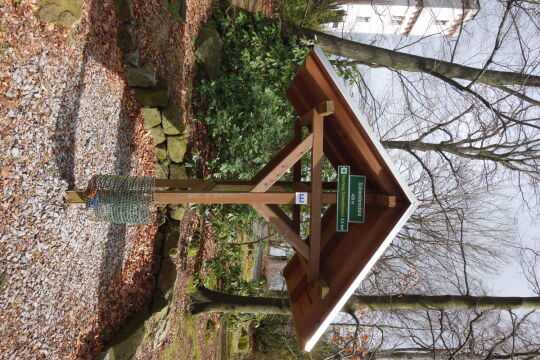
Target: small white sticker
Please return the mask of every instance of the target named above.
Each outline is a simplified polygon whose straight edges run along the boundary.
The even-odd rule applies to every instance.
[[[296,192],[296,204],[300,204],[304,205],[308,204],[308,193],[306,192]]]

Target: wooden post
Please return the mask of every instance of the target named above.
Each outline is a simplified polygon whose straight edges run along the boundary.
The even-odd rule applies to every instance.
[[[300,205],[294,204],[293,206],[292,213],[293,228],[299,235],[301,230],[301,211]],[[293,182],[300,182],[302,174],[302,162],[300,158],[294,165],[293,170]],[[302,127],[297,120],[294,124],[294,136],[293,140],[300,143],[302,135]]]
[[[312,110],[311,117],[313,139],[311,169],[311,191],[312,197],[311,201],[310,226],[310,248],[309,265],[308,280],[310,284],[313,284],[319,276],[320,244],[321,232],[322,178],[323,144],[323,123],[324,117],[320,115],[314,110]]]

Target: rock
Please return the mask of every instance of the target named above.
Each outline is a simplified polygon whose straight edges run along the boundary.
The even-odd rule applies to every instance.
[[[129,24],[121,23],[118,28],[117,44],[123,51],[127,52],[134,51],[137,46],[135,36],[131,27]]]
[[[168,83],[163,80],[159,80],[154,88],[150,88],[138,87],[134,88],[135,92],[135,98],[141,105],[149,107],[162,107],[166,106],[169,100],[170,92],[170,88]]]
[[[245,353],[246,352],[249,350],[249,335],[247,331],[243,328],[242,327],[240,337],[238,341],[238,351],[241,352]]]
[[[159,231],[157,231],[154,238],[154,253],[161,253],[164,243],[165,235],[163,232]]]
[[[7,281],[7,275],[6,273],[2,273],[1,275],[0,273],[0,293],[1,293]]]
[[[185,127],[182,118],[183,113],[180,107],[175,100],[171,99],[167,105],[162,111],[162,121],[165,134],[170,135],[174,135],[183,134]]]
[[[42,22],[51,23],[57,23],[69,27],[73,26],[81,17],[82,11],[82,0],[38,0],[37,5],[36,18]]]
[[[154,314],[164,309],[168,313],[169,308],[165,309],[168,303],[167,302],[163,294],[159,290],[155,289],[152,294],[152,310],[151,310]]]
[[[179,23],[183,23],[185,22],[186,14],[186,4],[185,0],[164,0],[164,3],[168,11],[174,20]]]
[[[168,178],[169,173],[169,169],[167,165],[159,163],[157,165],[156,163],[155,176],[158,179],[164,179]]]
[[[182,220],[185,214],[186,208],[181,204],[169,204],[168,206],[169,212],[169,216],[174,219],[179,221]]]
[[[160,268],[161,268],[162,256],[159,254],[154,253],[152,262],[152,266],[151,271],[153,275],[155,275],[159,274]]]
[[[157,81],[154,69],[145,67],[136,67],[128,66],[126,69],[126,74],[127,82],[128,86],[133,87],[153,87],[156,85]]]
[[[150,313],[146,310],[140,310],[131,316],[126,323],[115,335],[108,346],[107,350],[106,350],[99,355],[100,356],[105,353],[104,359],[107,355],[109,360],[129,360],[135,353],[144,336],[145,326],[145,322],[149,317]]]
[[[165,161],[167,158],[167,147],[164,145],[166,144],[160,144],[156,146],[153,149],[154,154],[159,161]]]
[[[172,291],[176,278],[176,266],[173,261],[169,258],[163,258],[162,264],[159,275],[157,284],[157,288],[164,294],[165,299],[169,300],[172,296]]]
[[[184,165],[172,164],[169,167],[170,173],[169,175],[170,179],[184,180],[189,178],[188,177],[186,173],[186,168]]]
[[[131,0],[115,0],[115,8],[117,16],[119,19],[126,22],[131,20],[133,16],[133,5]]]
[[[178,248],[171,248],[173,249],[169,250],[168,256],[172,259],[174,259],[178,257],[179,253]]]
[[[210,79],[214,79],[218,78],[221,72],[220,65],[221,67],[221,40],[219,34],[215,28],[211,27],[205,27],[201,29],[195,45],[196,49],[195,53],[196,59],[203,67],[206,73]]]
[[[145,128],[149,129],[161,124],[161,115],[160,111],[156,108],[142,108],[142,113],[144,121],[144,124]]]
[[[180,163],[183,161],[186,150],[187,145],[187,141],[185,136],[167,136],[167,141],[168,153],[170,158],[173,162]]]
[[[134,52],[129,53],[125,53],[124,56],[125,61],[133,66],[138,67],[141,65],[140,56],[140,51],[138,48],[133,51]]]
[[[150,129],[150,130],[154,144],[159,144],[163,143],[166,139],[166,137],[161,126],[157,126]]]
[[[169,250],[177,247],[180,239],[180,222],[172,220],[169,223],[167,227],[167,231],[165,235],[163,250],[163,254],[168,254]]]

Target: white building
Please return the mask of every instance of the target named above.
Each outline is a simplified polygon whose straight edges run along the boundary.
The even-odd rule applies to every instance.
[[[458,36],[462,28],[475,16],[479,9],[478,0],[341,0],[339,8],[345,10],[346,14],[342,22],[327,24],[326,31],[337,31],[347,33],[362,33],[395,34],[419,36],[427,36],[437,34],[452,37]]]

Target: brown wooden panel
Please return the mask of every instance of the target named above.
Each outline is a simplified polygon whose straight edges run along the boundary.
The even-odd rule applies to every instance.
[[[330,288],[329,294],[324,300],[316,301],[309,310],[303,308],[303,313],[298,328],[300,332],[299,339],[309,339],[342,296],[356,278],[361,270],[373,254],[377,250],[388,233],[399,219],[408,206],[403,204],[393,208],[377,207],[378,211],[370,215],[371,221],[366,226],[357,226],[355,230],[342,234],[337,246],[321,263],[323,273],[328,274],[327,278]],[[308,287],[297,300],[305,302],[302,297],[309,298]],[[331,273],[330,269],[337,270],[338,276]],[[326,267],[326,262],[335,264],[331,267]],[[360,241],[359,232],[365,237]],[[365,225],[367,224],[352,224],[356,225]]]

